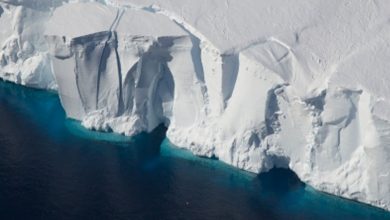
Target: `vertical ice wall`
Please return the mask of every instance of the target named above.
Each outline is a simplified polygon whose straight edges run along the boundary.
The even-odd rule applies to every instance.
[[[124,9],[104,8],[100,4],[88,3],[89,4],[71,5],[65,6],[54,12],[53,21],[48,24],[47,39],[54,55],[54,72],[59,83],[59,92],[63,103],[68,115],[79,120],[83,120],[83,124],[88,127],[100,130],[113,131],[129,135],[144,131],[150,131],[163,122],[185,127],[193,124],[198,118],[205,101],[203,97],[200,75],[204,74],[195,64],[201,57],[194,52],[194,46],[191,38],[186,32],[166,18],[161,16],[139,11],[132,11]],[[65,31],[61,28],[81,18],[75,16],[66,20],[67,24],[57,24],[55,18],[75,10],[83,11],[83,19],[80,26],[89,25],[88,33],[79,36],[77,31],[71,28]],[[148,24],[161,24],[160,30],[156,30],[153,26],[148,27],[144,24],[138,23],[137,19],[142,20]],[[95,21],[101,18],[109,18],[107,24]],[[101,15],[97,17],[95,13],[85,13],[89,11],[100,11]],[[69,92],[69,85],[74,91]],[[128,27],[134,27],[130,31]]]
[[[79,3],[65,4],[53,1],[1,1],[0,25],[5,27],[0,34],[2,42],[0,77],[19,83],[42,88],[53,88],[55,76],[61,101],[69,117],[80,120],[88,128],[130,135],[143,131],[150,131],[162,122],[168,126],[167,136],[175,144],[203,156],[214,156],[227,163],[252,172],[263,172],[275,167],[289,167],[305,182],[323,191],[389,209],[390,189],[389,111],[388,62],[390,48],[387,42],[390,31],[386,24],[388,7],[380,2],[380,6],[362,1],[347,5],[342,1],[290,1],[280,8],[281,1],[266,2],[248,0],[227,2],[209,0],[196,1],[123,0],[98,3]]]

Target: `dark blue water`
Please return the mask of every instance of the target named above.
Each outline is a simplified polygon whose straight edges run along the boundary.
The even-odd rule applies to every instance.
[[[390,213],[365,205],[320,193],[301,183],[293,173],[287,170],[277,169],[262,175],[249,174],[216,161],[194,157],[189,152],[175,148],[165,138],[165,130],[162,126],[150,134],[143,134],[131,139],[115,135],[87,131],[80,127],[78,123],[66,119],[56,94],[24,88],[0,81],[0,219],[390,219]]]

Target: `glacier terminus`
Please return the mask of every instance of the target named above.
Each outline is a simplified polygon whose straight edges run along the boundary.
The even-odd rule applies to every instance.
[[[167,136],[172,143],[201,156],[213,157],[241,169],[257,173],[265,172],[275,167],[290,168],[304,182],[321,191],[390,210],[390,0],[272,0],[90,0],[0,0],[0,78],[30,87],[57,91],[68,117],[80,121],[85,128],[131,136],[145,131],[150,132],[162,123],[167,127]]]

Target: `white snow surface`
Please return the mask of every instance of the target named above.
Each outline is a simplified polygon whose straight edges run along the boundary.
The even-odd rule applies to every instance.
[[[303,181],[319,190],[390,210],[390,1],[384,0],[238,0],[102,0],[98,1],[64,0],[0,0],[0,41],[2,45],[0,52],[0,78],[28,86],[47,89],[57,89],[68,117],[79,120],[88,128],[130,135],[152,130],[163,122],[168,128],[167,137],[176,145],[190,150],[198,155],[216,157],[222,161],[245,170],[258,173],[267,171],[274,167],[291,168]]]

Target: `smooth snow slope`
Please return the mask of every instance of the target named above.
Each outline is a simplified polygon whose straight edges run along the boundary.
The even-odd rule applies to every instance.
[[[162,122],[168,126],[168,138],[175,144],[203,156],[214,156],[227,163],[252,172],[264,172],[275,166],[292,168],[302,180],[320,190],[367,203],[390,210],[390,85],[390,61],[390,5],[389,1],[305,0],[276,1],[242,0],[238,1],[220,0],[149,0],[53,1],[22,1],[0,0],[1,11],[0,24],[0,39],[3,43],[0,59],[0,77],[29,86],[58,89],[62,103],[69,117],[81,120],[84,126],[95,129],[133,135],[142,131],[150,131]]]

